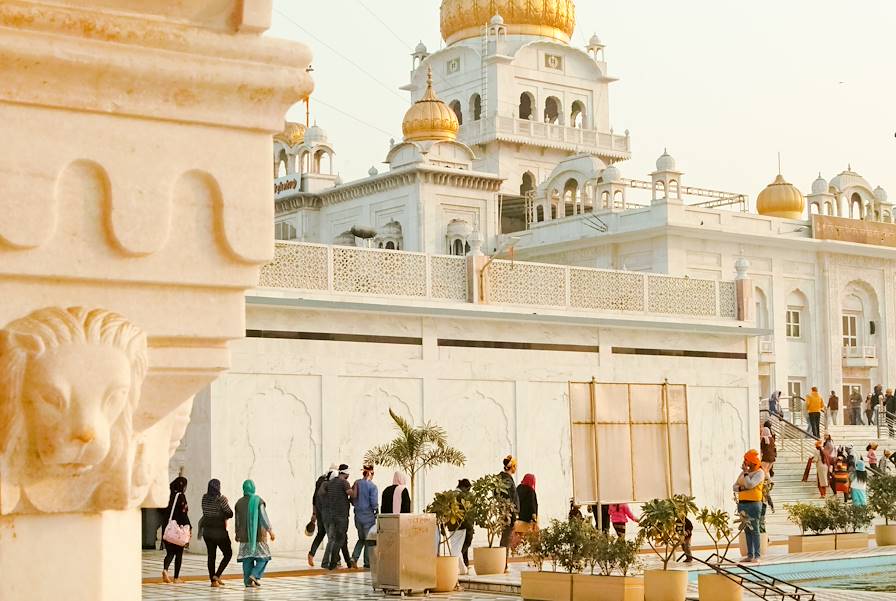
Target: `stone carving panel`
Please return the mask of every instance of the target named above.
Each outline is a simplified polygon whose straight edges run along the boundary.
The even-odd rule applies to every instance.
[[[334,291],[343,292],[414,297],[425,297],[427,293],[426,278],[426,255],[423,254],[333,247]]]
[[[433,299],[451,300],[463,302],[468,301],[467,280],[467,264],[465,257],[438,256],[431,256],[431,295]]]
[[[644,311],[644,283],[645,279],[643,275],[634,273],[570,268],[570,305],[574,308],[621,311]]]
[[[726,281],[721,281],[719,284],[719,316],[725,318],[737,318],[737,313],[736,286],[734,282]]]
[[[327,290],[328,286],[327,247],[314,245],[282,243],[276,243],[274,260],[261,268],[259,285],[264,287],[285,288],[292,288],[308,290]]]
[[[693,492],[698,499],[698,503],[707,503],[711,506],[722,507],[731,502],[731,488],[743,455],[749,448],[748,427],[745,419],[748,414],[747,391],[743,389],[688,387],[689,430],[691,450],[696,448],[697,456],[690,459],[693,478]]]
[[[691,278],[668,277],[651,275],[648,279],[648,310],[653,313],[659,313],[708,317],[717,315],[715,281]]]
[[[0,514],[30,513],[87,512],[135,507],[132,489],[136,451],[133,421],[147,369],[146,333],[120,315],[102,309],[66,308],[52,307],[38,310],[9,324],[0,333]]]
[[[549,306],[566,306],[566,268],[561,266],[545,265],[541,264],[495,260],[487,269],[488,289],[488,297],[491,302],[498,303]]]

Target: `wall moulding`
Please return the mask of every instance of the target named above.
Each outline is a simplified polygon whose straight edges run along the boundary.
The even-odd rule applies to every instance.
[[[113,4],[135,6],[137,2],[106,2],[104,7],[35,4],[24,0],[8,0],[0,5],[0,95],[1,101],[120,114],[275,131],[282,128],[283,113],[299,98],[309,95],[313,86],[307,70],[312,54],[306,46],[254,35],[241,35],[201,28],[189,23],[148,19],[137,7],[132,14],[111,11]]]

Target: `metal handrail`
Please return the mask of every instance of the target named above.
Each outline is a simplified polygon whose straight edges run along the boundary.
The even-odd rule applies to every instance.
[[[772,424],[772,431],[776,439],[776,445],[783,449],[788,447],[792,450],[798,450],[800,454],[800,460],[803,461],[814,452],[815,441],[820,440],[810,432],[778,414],[773,414],[767,409],[760,409],[760,416],[765,416]],[[800,397],[783,397],[792,400],[799,400],[802,406],[804,399]]]
[[[695,557],[693,559],[713,570],[717,574],[727,578],[745,590],[762,599],[791,599],[795,601],[815,601],[815,593],[787,581],[771,576],[746,565],[731,561],[714,553],[705,561]],[[724,565],[729,565],[743,573],[736,573]]]

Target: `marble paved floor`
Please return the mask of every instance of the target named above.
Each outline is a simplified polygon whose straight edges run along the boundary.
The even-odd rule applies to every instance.
[[[335,575],[265,578],[260,589],[246,589],[240,581],[230,581],[224,589],[212,589],[207,582],[190,582],[178,585],[144,584],[142,597],[143,601],[346,601],[368,601],[385,599],[383,593],[372,591],[368,574],[353,573]],[[456,592],[448,594],[432,594],[429,598],[450,601],[519,601],[519,596],[466,592]]]

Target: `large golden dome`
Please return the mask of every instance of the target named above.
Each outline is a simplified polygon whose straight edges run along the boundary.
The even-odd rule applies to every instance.
[[[757,198],[757,210],[759,214],[789,219],[802,219],[806,208],[805,200],[801,192],[793,185],[785,181],[782,175],[778,174],[774,181],[763,190]]]
[[[460,126],[455,112],[437,97],[432,87],[432,68],[428,71],[427,88],[422,98],[412,105],[405,115],[402,126],[405,141],[434,141],[455,140]]]
[[[575,0],[443,0],[441,7],[441,34],[447,44],[469,38],[480,37],[485,26],[494,15],[499,14],[503,19],[509,34],[536,35],[552,38],[568,43],[573,33],[575,25]]]

